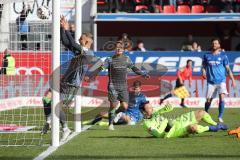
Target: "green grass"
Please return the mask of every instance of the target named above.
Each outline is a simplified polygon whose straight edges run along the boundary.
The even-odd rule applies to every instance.
[[[240,159],[240,140],[233,136],[228,136],[226,132],[220,131],[222,132],[212,133],[210,132],[197,135],[192,135],[186,138],[162,139],[152,138],[148,133],[144,131],[141,125],[135,126],[116,126],[114,131],[108,131],[106,127],[95,126],[79,135],[66,144],[62,146],[55,152],[46,159],[64,160],[73,159],[115,159],[150,159]],[[2,147],[0,150],[0,159],[31,159],[37,155],[47,147]],[[240,109],[226,109],[224,119],[226,124],[228,124],[230,128],[234,128],[240,124],[239,113],[240,113]],[[216,120],[217,109],[211,109],[210,113]],[[179,114],[190,110],[186,109],[176,109],[176,113]]]

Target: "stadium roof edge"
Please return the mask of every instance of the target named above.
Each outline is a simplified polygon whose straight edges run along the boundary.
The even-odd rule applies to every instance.
[[[98,22],[114,22],[112,21],[119,22],[186,22],[199,21],[199,22],[203,21],[207,22],[211,22],[222,21],[220,22],[229,21],[240,21],[240,13],[213,13],[193,14],[176,14],[178,13],[172,14],[158,14],[142,13],[127,13],[129,14],[123,13],[98,13],[93,21]]]

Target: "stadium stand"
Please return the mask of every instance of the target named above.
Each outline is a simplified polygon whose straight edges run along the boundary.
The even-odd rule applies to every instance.
[[[217,6],[210,5],[206,7],[206,13],[219,13],[221,11],[219,7]]]

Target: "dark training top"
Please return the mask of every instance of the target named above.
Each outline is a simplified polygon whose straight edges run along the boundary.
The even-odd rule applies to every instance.
[[[111,57],[109,57],[105,60],[103,64],[98,71],[99,72],[104,69],[108,69],[109,83],[108,85],[115,86],[113,87],[117,90],[126,90],[127,88],[127,77],[128,69],[130,69],[134,72],[139,75],[145,76],[148,75],[136,67],[134,65],[129,57],[125,55],[123,55],[117,56],[119,55],[115,55]]]
[[[90,63],[94,56],[93,51],[92,51],[85,49],[84,48],[84,47],[75,42],[70,32],[71,31],[65,30],[61,27],[61,38],[63,45],[73,52],[73,53],[75,57],[71,59],[72,60],[64,65],[68,65],[66,66],[62,66],[64,69],[64,67],[67,68],[63,77],[61,81],[63,83],[67,83],[77,87],[79,87],[81,83],[82,79],[88,68],[88,64]]]

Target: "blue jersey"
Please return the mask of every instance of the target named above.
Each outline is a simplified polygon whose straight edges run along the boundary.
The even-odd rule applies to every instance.
[[[203,67],[205,68],[207,77],[207,82],[211,84],[219,84],[223,82],[226,82],[226,68],[225,68],[229,63],[227,56],[223,53],[218,54],[214,55],[211,53],[207,53],[209,54],[205,54],[203,58]]]
[[[134,118],[137,122],[141,120],[143,118],[142,114],[139,109],[140,106],[147,101],[145,95],[142,93],[138,93],[140,94],[136,95],[133,93],[129,93],[129,106],[127,110],[124,112],[131,117],[135,117]]]

